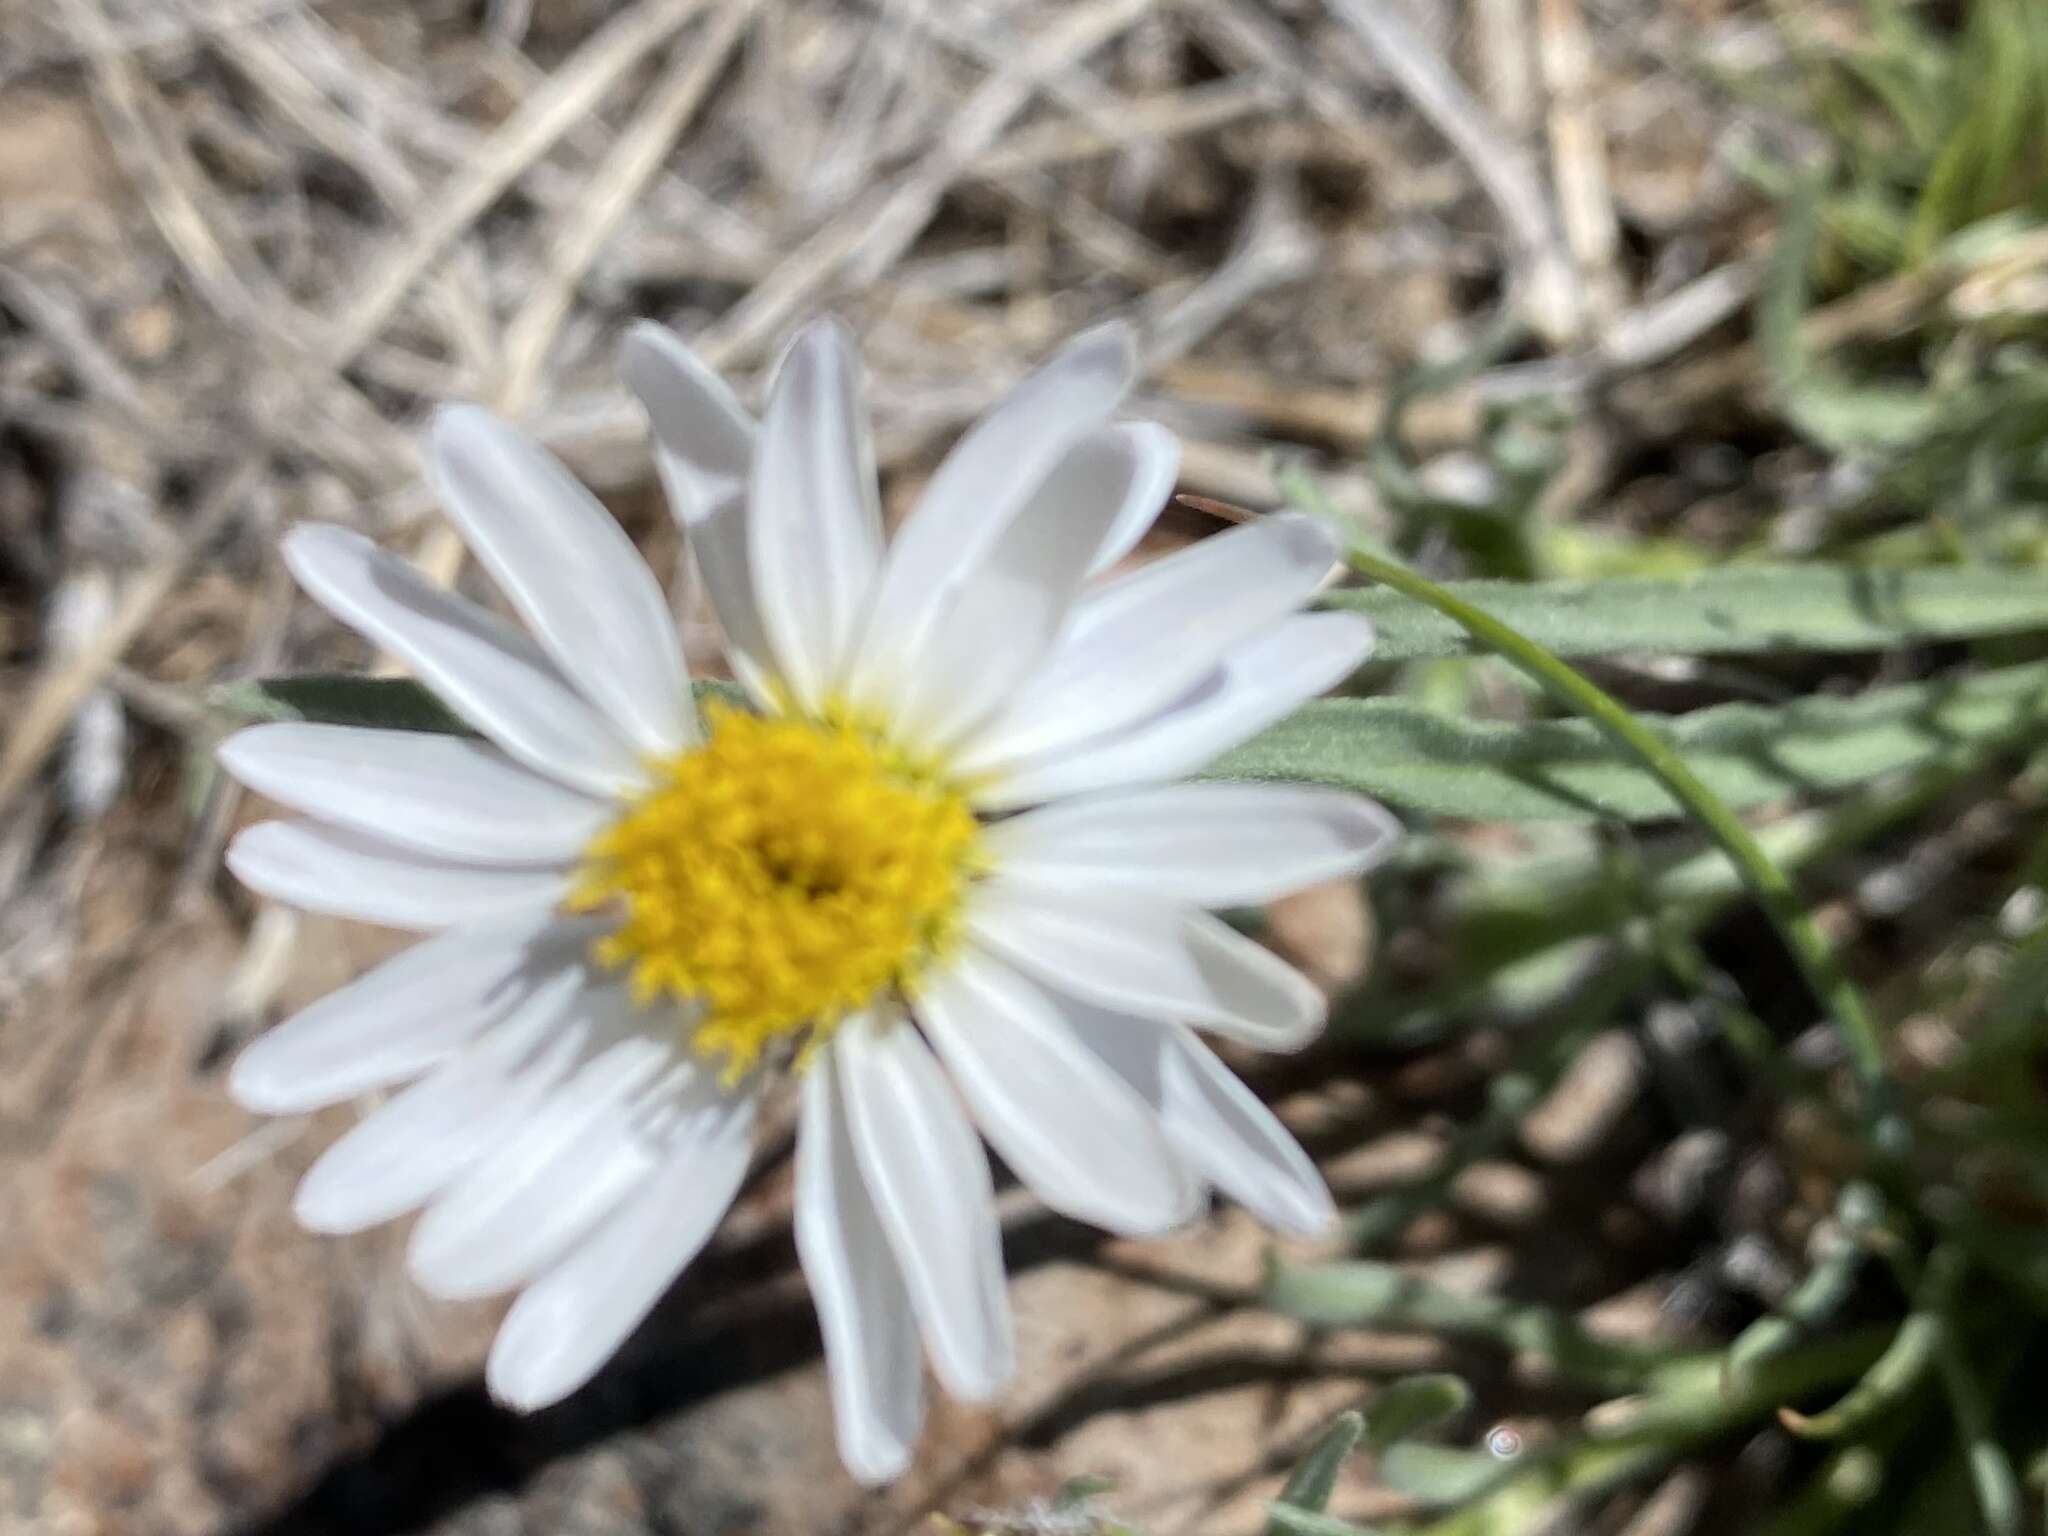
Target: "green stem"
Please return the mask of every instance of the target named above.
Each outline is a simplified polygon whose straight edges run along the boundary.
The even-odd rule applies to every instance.
[[[1934,1363],[1943,1325],[1938,1314],[1917,1309],[1903,1320],[1886,1349],[1864,1377],[1827,1411],[1811,1417],[1787,1412],[1781,1413],[1781,1422],[1795,1434],[1805,1439],[1839,1441],[1856,1438],[1878,1419],[1912,1396]]]
[[[1296,1507],[1282,1500],[1269,1506],[1269,1522],[1267,1528],[1269,1536],[1376,1536],[1376,1530],[1318,1512]]]
[[[1790,950],[1813,992],[1841,1028],[1866,1094],[1866,1107],[1881,1132],[1880,1149],[1895,1155],[1902,1130],[1893,1113],[1891,1086],[1876,1021],[1831,947],[1810,918],[1793,885],[1738,816],[1704,784],[1669,745],[1590,679],[1511,627],[1418,574],[1351,542],[1346,555],[1354,571],[1444,613],[1479,641],[1535,680],[1565,706],[1589,719],[1624,750],[1634,754],[1682,807],[1703,825],[1739,870],[1745,883]],[[1297,476],[1289,490],[1334,525],[1332,508]]]
[[[1355,1410],[1340,1415],[1319,1438],[1315,1446],[1292,1471],[1279,1497],[1280,1506],[1267,1526],[1265,1536],[1288,1536],[1289,1530],[1300,1532],[1301,1524],[1290,1525],[1287,1516],[1298,1515],[1311,1520],[1323,1518],[1343,1463],[1365,1434],[1366,1420]]]
[[[1454,1291],[1390,1264],[1369,1259],[1306,1265],[1274,1265],[1263,1297],[1268,1308],[1318,1327],[1368,1327],[1385,1331],[1439,1333],[1484,1340],[1504,1349],[1531,1354],[1561,1378],[1599,1392],[1637,1392],[1677,1368],[1681,1358],[1671,1346],[1607,1339],[1592,1333],[1568,1315],[1546,1307]]]
[[[1927,1267],[1927,1304],[1936,1309],[1940,1324],[1936,1342],[1937,1362],[1986,1531],[1992,1536],[2018,1536],[2022,1523],[2022,1494],[2011,1460],[1997,1438],[1991,1401],[1962,1344],[1957,1296],[1966,1260],[1955,1245],[1943,1245],[1930,1256]]]
[[[1698,1358],[1634,1404],[1626,1419],[1533,1458],[1529,1465],[1466,1507],[1413,1531],[1415,1536],[1490,1536],[1531,1527],[1563,1497],[1590,1497],[1647,1472],[1692,1449],[1730,1434],[1784,1403],[1836,1385],[1866,1369],[1878,1352],[1882,1341],[1869,1331],[1814,1341],[1762,1362],[1734,1391],[1723,1391],[1719,1357]]]
[[[1883,1488],[1886,1465],[1884,1455],[1868,1444],[1853,1445],[1833,1453],[1802,1491],[1778,1509],[1761,1536],[1829,1536],[1860,1514]]]
[[[1823,1255],[1803,1282],[1773,1312],[1753,1322],[1736,1340],[1725,1357],[1729,1380],[1823,1327],[1849,1298],[1866,1252],[1866,1234],[1882,1214],[1881,1196],[1867,1185],[1852,1181],[1837,1199],[1832,1250]]]

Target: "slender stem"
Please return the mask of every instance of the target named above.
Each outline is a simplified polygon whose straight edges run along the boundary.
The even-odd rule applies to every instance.
[[[1836,1226],[1832,1251],[1823,1254],[1800,1285],[1772,1312],[1756,1320],[1740,1334],[1726,1355],[1726,1371],[1730,1380],[1762,1360],[1780,1352],[1827,1323],[1853,1292],[1861,1265],[1868,1254],[1867,1231],[1882,1215],[1881,1196],[1861,1181],[1848,1183],[1837,1200],[1834,1215]]]
[[[1520,632],[1409,569],[1351,543],[1346,555],[1353,570],[1442,612],[1483,644],[1530,676],[1567,707],[1589,719],[1624,750],[1634,754],[1682,807],[1705,827],[1732,862],[1793,955],[1810,987],[1841,1029],[1866,1094],[1866,1108],[1881,1131],[1880,1149],[1895,1155],[1900,1132],[1893,1113],[1891,1085],[1875,1020],[1826,939],[1811,920],[1789,878],[1770,858],[1748,827],[1686,764],[1679,753],[1598,685]],[[1297,481],[1291,488],[1320,513],[1331,514],[1319,494]]]
[[[2010,1457],[1998,1441],[1991,1400],[1962,1343],[1957,1295],[1966,1261],[1959,1247],[1944,1245],[1931,1254],[1927,1267],[1928,1304],[1937,1310],[1939,1326],[1935,1345],[1937,1361],[1986,1531],[1992,1536],[2018,1536],[2022,1523],[2022,1494]]]
[[[1937,1314],[1918,1309],[1904,1319],[1884,1353],[1850,1391],[1825,1412],[1810,1417],[1781,1407],[1780,1422],[1793,1433],[1805,1439],[1840,1441],[1856,1438],[1876,1419],[1890,1412],[1916,1392],[1935,1362],[1943,1322]]]
[[[1667,1345],[1610,1339],[1591,1333],[1569,1315],[1540,1305],[1522,1304],[1501,1297],[1459,1293],[1381,1261],[1355,1260],[1317,1264],[1276,1266],[1269,1276],[1264,1297],[1267,1307],[1303,1322],[1322,1327],[1362,1326],[1401,1332],[1431,1332],[1478,1339],[1541,1358],[1558,1377],[1597,1391],[1632,1392],[1662,1379],[1686,1358]]]
[[[1879,1333],[1862,1331],[1811,1342],[1757,1363],[1756,1372],[1730,1390],[1724,1390],[1719,1356],[1697,1357],[1686,1372],[1688,1383],[1657,1388],[1629,1406],[1630,1412],[1596,1433],[1582,1435],[1532,1459],[1529,1465],[1475,1501],[1425,1526],[1412,1528],[1414,1536],[1480,1536],[1532,1528],[1563,1498],[1591,1496],[1644,1473],[1689,1450],[1739,1430],[1780,1404],[1833,1387],[1866,1371],[1883,1346]]]

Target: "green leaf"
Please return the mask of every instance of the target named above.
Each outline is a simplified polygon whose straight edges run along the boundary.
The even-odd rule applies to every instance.
[[[1818,185],[1810,180],[1794,188],[1783,204],[1779,244],[1757,307],[1757,328],[1761,349],[1786,415],[1801,432],[1821,446],[1842,454],[1908,448],[1925,438],[1938,423],[1939,406],[1927,391],[1911,385],[1863,384],[1813,358],[1800,332],[1810,301],[1806,282],[1817,233]]]
[[[1114,1480],[1100,1475],[1083,1475],[1066,1480],[1053,1496],[1052,1506],[1055,1511],[1070,1511],[1084,1508],[1101,1496],[1114,1490]]]
[[[1806,1278],[1771,1312],[1751,1323],[1729,1348],[1726,1368],[1731,1379],[1767,1358],[1790,1347],[1798,1338],[1819,1331],[1846,1302],[1854,1289],[1860,1265],[1867,1252],[1869,1231],[1883,1217],[1883,1199],[1873,1186],[1859,1181],[1848,1184],[1837,1200],[1829,1247],[1818,1259]]]
[[[1278,1267],[1268,1280],[1264,1301],[1273,1311],[1321,1327],[1357,1326],[1387,1331],[1432,1333],[1479,1339],[1508,1350],[1538,1355],[1561,1377],[1603,1390],[1636,1391],[1677,1357],[1670,1349],[1601,1338],[1562,1313],[1493,1296],[1459,1293],[1387,1263],[1365,1260]]]
[[[1387,1487],[1430,1505],[1440,1507],[1465,1503],[1513,1474],[1514,1465],[1482,1452],[1415,1443],[1401,1443],[1389,1448],[1378,1457],[1377,1476]]]
[[[2048,577],[2037,571],[1971,566],[1889,569],[1830,564],[1728,566],[1678,579],[1622,577],[1591,581],[1472,581],[1447,584],[1447,590],[1504,621],[1555,654],[1567,657],[1643,654],[1697,656],[1785,651],[1824,652],[1875,650],[1912,642],[1959,639],[2048,629]],[[1384,587],[1332,593],[1324,604],[1366,615],[1376,627],[1375,661],[1467,655],[1480,651],[1468,633],[1448,616]]]
[[[224,713],[253,721],[295,721],[438,733],[473,734],[471,728],[422,685],[411,679],[342,674],[310,674],[254,680],[223,685],[211,692],[210,703]],[[715,700],[744,707],[747,698],[735,683],[699,679],[692,688],[699,705]]]
[[[407,679],[338,674],[312,674],[226,684],[212,692],[211,701],[221,711],[259,721],[300,721],[436,733],[470,734],[467,725],[419,683]]]
[[[1280,1502],[1297,1510],[1319,1513],[1327,1508],[1342,1462],[1357,1445],[1365,1429],[1365,1421],[1357,1411],[1349,1411],[1338,1416],[1291,1474],[1280,1495]],[[1286,1527],[1276,1523],[1268,1526],[1268,1536],[1278,1536]]]
[[[1827,1536],[1836,1530],[1857,1529],[1850,1524],[1883,1489],[1887,1459],[1868,1445],[1861,1444],[1842,1449],[1828,1458],[1800,1492],[1780,1504],[1758,1536]],[[1909,1425],[1910,1419],[1902,1416],[1896,1423]]]
[[[1479,1497],[1425,1526],[1410,1528],[1411,1536],[1524,1536],[1544,1528],[1543,1521],[1566,1500],[1591,1500],[1604,1491],[1662,1464],[1671,1452],[1658,1444],[1621,1445],[1579,1444],[1523,1462],[1496,1464],[1502,1475],[1481,1489]]]
[[[1373,1529],[1318,1512],[1297,1507],[1282,1501],[1268,1505],[1269,1522],[1266,1536],[1377,1536]]]
[[[1386,1386],[1371,1403],[1368,1419],[1368,1442],[1373,1449],[1382,1450],[1413,1435],[1438,1426],[1466,1412],[1474,1398],[1470,1386],[1461,1378],[1448,1372],[1409,1376]]]
[[[1589,1500],[1624,1481],[1638,1478],[1695,1445],[1707,1444],[1770,1413],[1775,1407],[1853,1378],[1875,1357],[1882,1340],[1865,1331],[1854,1335],[1814,1341],[1798,1351],[1764,1363],[1757,1379],[1728,1391],[1721,1383],[1718,1356],[1707,1356],[1638,1403],[1632,1427],[1620,1427],[1612,1437],[1582,1423],[1580,1435],[1555,1446],[1534,1448],[1501,1465],[1507,1475],[1453,1514],[1409,1530],[1409,1536],[1527,1536],[1560,1508],[1560,1500]]]
[[[1609,817],[1638,822],[1674,817],[1681,811],[1660,783],[1587,721],[1495,722],[1450,718],[1397,698],[1314,701],[1212,766],[1210,778],[1312,782],[1357,790],[1424,814],[1496,821]],[[1849,699],[1811,698],[1780,706],[1731,703],[1672,718],[1643,717],[1673,744],[1707,786],[1732,806],[1752,806],[1796,795],[1841,790],[1993,742],[2018,741],[2048,727],[2048,662],[1879,689]]]
[[[1870,1425],[1910,1397],[1936,1363],[1943,1325],[1939,1314],[1925,1310],[1912,1312],[1901,1323],[1887,1348],[1861,1379],[1824,1412],[1810,1416],[1786,1410],[1779,1417],[1786,1428],[1801,1438],[1847,1442],[1857,1439]]]

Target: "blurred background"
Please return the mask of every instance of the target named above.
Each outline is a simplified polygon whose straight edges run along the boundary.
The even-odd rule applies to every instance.
[[[837,1466],[815,1332],[788,1241],[787,1170],[771,1155],[717,1245],[610,1370],[569,1404],[525,1420],[490,1407],[477,1375],[496,1312],[427,1302],[403,1278],[401,1230],[336,1241],[293,1228],[290,1188],[354,1112],[259,1124],[227,1101],[223,1065],[251,1034],[395,948],[399,938],[257,906],[220,871],[224,840],[259,811],[207,767],[245,678],[368,663],[282,572],[278,534],[305,517],[359,526],[444,581],[474,584],[420,484],[415,429],[435,402],[479,398],[525,421],[601,491],[670,583],[702,667],[717,651],[612,357],[622,327],[646,315],[676,326],[750,398],[784,336],[814,309],[837,309],[864,338],[890,507],[901,509],[955,431],[1071,329],[1114,314],[1138,324],[1146,369],[1138,406],[1184,439],[1183,491],[1261,510],[1312,494],[1438,578],[1624,583],[1765,561],[2040,577],[2042,598],[2004,631],[2047,628],[2048,6],[2000,0],[0,0],[0,1530],[42,1533],[876,1533],[931,1529],[1249,1533],[1334,1413],[1364,1404],[1370,1444],[1336,1473],[1330,1518],[1452,1535],[2039,1531],[2048,1301],[2048,1120],[2040,1091],[2048,867],[2039,682],[1922,719],[1912,739],[1806,740],[1803,773],[1746,801],[1884,1024],[1887,1065],[1916,1125],[1905,1205],[1871,1193],[1873,1151],[1844,1125],[1845,1049],[1740,885],[1668,807],[1438,811],[1459,760],[1418,760],[1411,847],[1371,888],[1312,891],[1265,914],[1261,931],[1338,999],[1331,1038],[1302,1059],[1240,1062],[1320,1157],[1350,1217],[1319,1270],[1270,1268],[1269,1239],[1231,1209],[1167,1242],[1119,1244],[1005,1194],[1023,1374],[996,1409],[940,1408],[902,1485],[862,1497]],[[2018,677],[2040,640],[1976,637],[1967,586],[1943,640],[1876,631],[1808,653],[1609,655],[1588,667],[1632,708],[1664,714],[1744,706],[1755,762],[1801,743],[1787,702]],[[1363,680],[1421,709],[1516,730],[1546,707],[1498,663],[1426,654]],[[1774,1415],[1795,1399],[1817,1413],[1861,1380],[1857,1401],[1802,1439]],[[1215,516],[1174,506],[1151,547],[1203,537]]]

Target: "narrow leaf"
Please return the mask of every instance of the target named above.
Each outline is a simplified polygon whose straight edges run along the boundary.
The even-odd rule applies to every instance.
[[[251,680],[222,685],[210,694],[211,705],[225,714],[251,721],[283,720],[439,733],[472,734],[469,726],[413,679],[341,674],[308,674],[296,676]],[[700,707],[713,699],[745,707],[745,694],[734,684],[718,680],[699,680],[691,685]]]
[[[298,721],[440,733],[469,734],[469,728],[424,687],[410,679],[382,678],[344,674],[310,674],[227,684],[214,691],[211,702],[222,711],[254,720]]]
[[[1297,1510],[1319,1513],[1327,1508],[1342,1462],[1357,1445],[1365,1430],[1365,1421],[1357,1411],[1340,1414],[1291,1474],[1280,1495],[1280,1502]],[[1287,1528],[1277,1523],[1268,1526],[1268,1536],[1273,1536]]]
[[[1113,1491],[1115,1485],[1112,1479],[1097,1475],[1084,1475],[1070,1479],[1061,1485],[1053,1497],[1052,1506],[1055,1511],[1070,1511],[1085,1508],[1102,1495]]]
[[[1316,1326],[1363,1326],[1380,1330],[1446,1334],[1477,1339],[1543,1358],[1558,1375],[1605,1390],[1637,1390],[1675,1356],[1671,1350],[1598,1337],[1569,1317],[1543,1307],[1455,1291],[1390,1264],[1367,1260],[1277,1266],[1266,1284],[1265,1303],[1275,1311]]]
[[[1752,654],[1777,651],[1832,652],[1875,650],[1910,643],[2048,630],[2048,580],[2038,571],[1975,566],[1892,569],[1823,564],[1732,565],[1682,578],[1621,577],[1591,581],[1522,582],[1485,580],[1447,584],[1447,590],[1492,614],[1559,656]],[[1478,649],[1468,634],[1446,615],[1383,587],[1332,593],[1324,604],[1364,614],[1377,629],[1376,661],[1473,654]]]
[[[1474,1398],[1470,1386],[1461,1378],[1448,1372],[1409,1376],[1386,1386],[1372,1402],[1368,1418],[1368,1442],[1373,1449],[1382,1450],[1406,1438],[1441,1425],[1465,1412]]]
[[[1269,1522],[1267,1528],[1268,1536],[1376,1536],[1374,1529],[1283,1502],[1276,1502],[1268,1506]]]
[[[1778,247],[1757,306],[1757,327],[1762,350],[1780,403],[1793,424],[1815,443],[1843,454],[1909,447],[1927,436],[1936,424],[1939,408],[1925,390],[1904,386],[1858,383],[1813,357],[1800,332],[1809,304],[1807,277],[1817,231],[1818,185],[1805,181],[1784,201]]]
[[[1812,1440],[1850,1441],[1915,1391],[1936,1359],[1943,1324],[1937,1313],[1916,1310],[1904,1319],[1883,1354],[1856,1384],[1825,1412],[1810,1416],[1785,1407],[1779,1410],[1780,1422],[1795,1435]]]
[[[1377,1476],[1389,1488],[1436,1507],[1459,1504],[1475,1497],[1514,1472],[1513,1466],[1486,1453],[1415,1443],[1400,1443],[1389,1448],[1378,1457]]]
[[[1211,766],[1211,778],[1317,782],[1360,791],[1425,814],[1497,821],[1610,817],[1633,821],[1657,820],[1681,814],[1668,793],[1633,757],[1622,754],[1592,724],[1581,720],[1514,723],[1457,719],[1397,698],[1321,700],[1310,704]],[[1738,807],[1858,786],[1883,775],[1945,759],[1956,751],[2036,735],[2048,726],[2048,662],[1877,689],[1849,699],[1811,698],[1778,707],[1728,703],[1680,717],[1643,717],[1679,749],[1691,769],[1723,800]]]
[[[1727,1353],[1727,1370],[1731,1379],[1825,1325],[1848,1299],[1854,1288],[1860,1264],[1865,1255],[1868,1230],[1883,1216],[1882,1198],[1873,1187],[1860,1181],[1849,1184],[1837,1201],[1833,1228],[1828,1229],[1829,1244],[1804,1280],[1774,1311],[1748,1325]]]

